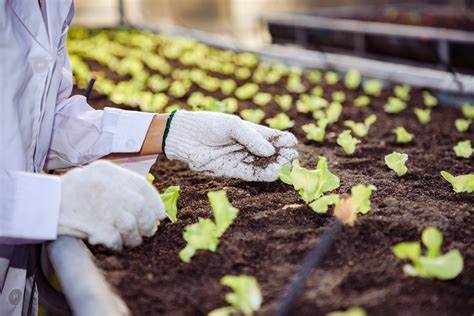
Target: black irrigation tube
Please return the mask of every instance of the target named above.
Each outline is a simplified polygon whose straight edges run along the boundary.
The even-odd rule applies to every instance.
[[[296,299],[301,291],[303,290],[305,283],[313,269],[318,267],[322,262],[326,254],[332,245],[335,237],[343,225],[339,220],[334,220],[323,234],[320,242],[315,245],[307,255],[303,262],[302,266],[291,285],[290,290],[282,296],[280,300],[281,302],[276,312],[275,316],[284,316],[289,315]]]

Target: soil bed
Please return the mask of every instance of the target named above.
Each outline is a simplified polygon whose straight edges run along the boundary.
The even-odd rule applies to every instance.
[[[455,194],[448,183],[438,174],[443,169],[457,175],[473,172],[472,159],[457,158],[451,148],[460,140],[474,139],[473,128],[463,134],[456,131],[453,121],[463,116],[458,109],[442,105],[433,109],[432,120],[427,126],[419,124],[411,109],[423,106],[420,90],[413,89],[408,108],[395,116],[383,112],[384,101],[391,95],[391,88],[386,88],[380,97],[373,98],[370,107],[358,108],[351,103],[361,90],[349,91],[340,84],[329,86],[322,82],[325,97],[330,100],[331,91],[344,90],[347,98],[341,119],[329,127],[323,145],[306,140],[301,125],[314,121],[310,114],[296,113],[295,102],[288,115],[297,122],[291,130],[299,139],[298,150],[302,166],[314,168],[319,155],[327,156],[330,170],[341,178],[341,186],[336,193],[347,193],[354,184],[374,184],[377,188],[372,197],[372,211],[359,217],[354,227],[343,227],[320,267],[314,270],[296,304],[293,315],[319,315],[353,306],[362,306],[371,315],[473,315],[474,306],[474,194]],[[272,315],[279,303],[278,299],[288,287],[306,254],[318,241],[333,219],[332,215],[318,215],[304,204],[295,190],[279,181],[272,183],[245,182],[233,179],[211,178],[189,170],[186,165],[160,157],[152,169],[156,187],[161,191],[171,185],[181,185],[177,223],[162,221],[156,235],[148,239],[139,247],[115,253],[100,247],[92,247],[99,267],[103,269],[107,279],[118,291],[135,315],[205,315],[213,309],[227,305],[223,297],[227,291],[219,282],[225,274],[247,274],[256,277],[263,291],[264,303],[257,315]],[[458,248],[464,257],[464,271],[453,281],[441,281],[404,277],[402,270],[403,263],[392,254],[390,247],[399,242],[419,240],[422,229],[428,226],[437,226],[444,234],[443,250]],[[240,210],[240,214],[223,236],[215,253],[199,251],[187,265],[179,260],[178,253],[185,245],[182,235],[185,225],[196,222],[198,217],[212,217],[206,192],[225,188],[232,204]],[[361,121],[371,113],[377,114],[377,120],[353,156],[346,156],[336,142],[336,137],[344,128],[342,121],[349,119]],[[383,156],[395,150],[409,154],[407,174],[399,179],[384,164]],[[403,146],[395,144],[392,128],[402,126],[415,135],[414,142]],[[275,94],[286,94],[286,80],[282,80],[276,85],[261,84],[261,90]],[[94,91],[89,102],[96,108],[115,105]],[[262,108],[268,118],[280,112],[280,108],[273,101]],[[191,91],[204,91],[194,86],[183,99],[171,100],[186,107],[184,102]],[[257,108],[249,102],[239,101],[239,109]],[[222,100],[223,95],[205,92]]]

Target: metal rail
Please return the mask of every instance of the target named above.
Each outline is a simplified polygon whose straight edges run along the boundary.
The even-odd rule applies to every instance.
[[[119,296],[114,293],[102,274],[93,262],[92,255],[83,242],[73,237],[65,236],[59,236],[57,240],[47,244],[47,250],[49,259],[62,286],[63,291],[71,310],[74,315],[83,316],[124,315],[131,315],[126,305]]]

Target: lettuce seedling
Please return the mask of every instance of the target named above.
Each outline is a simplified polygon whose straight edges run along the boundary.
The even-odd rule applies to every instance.
[[[278,71],[274,70],[273,70],[267,73],[264,78],[266,83],[270,84],[274,84],[278,82],[279,82],[282,77],[282,73]]]
[[[412,141],[414,137],[414,135],[410,133],[403,127],[400,126],[396,128],[392,131],[396,134],[396,143],[403,144],[408,143]]]
[[[166,107],[169,101],[169,99],[167,95],[163,93],[157,93],[159,94],[154,94],[151,99],[150,106],[152,112],[159,112]]]
[[[323,96],[324,92],[323,88],[320,86],[315,86],[311,91],[310,93],[313,95],[321,97]]]
[[[338,194],[330,194],[321,197],[309,204],[310,208],[317,213],[322,214],[326,214],[330,205],[335,205],[340,202],[340,198]]]
[[[258,92],[253,98],[253,103],[254,103],[260,106],[264,106],[268,104],[272,99],[272,95],[270,93]]]
[[[313,124],[315,123],[306,124],[302,126],[303,131],[306,133],[306,137],[308,140],[312,140],[318,142],[323,142],[325,134],[325,131],[328,123],[328,119],[322,118],[318,120],[317,125]]]
[[[408,170],[405,164],[408,159],[408,155],[403,153],[396,152],[392,152],[392,153],[385,156],[385,163],[387,167],[394,171],[397,175],[398,176],[402,176],[407,173]]]
[[[291,108],[293,99],[292,99],[291,95],[287,94],[283,94],[285,95],[277,95],[274,97],[275,101],[280,107],[283,111],[287,111]]]
[[[234,80],[230,79],[225,79],[220,81],[220,88],[221,92],[225,95],[229,95],[234,92],[237,86],[236,82]]]
[[[365,316],[367,315],[366,311],[362,308],[358,307],[352,307],[344,311],[336,311],[326,314],[326,316]]]
[[[352,226],[357,218],[357,213],[366,214],[370,211],[371,207],[370,199],[372,192],[377,188],[373,185],[368,185],[358,184],[351,188],[351,196],[341,198],[336,204],[334,210],[334,215],[345,224]]]
[[[320,71],[316,70],[312,71],[310,71],[306,73],[306,77],[310,82],[311,84],[315,84],[319,83],[322,78],[322,74]]]
[[[179,256],[182,261],[188,263],[194,255],[197,250],[208,250],[213,252],[216,250],[219,240],[216,226],[211,219],[203,218],[199,218],[198,222],[193,224],[187,225],[183,234],[183,237],[187,244],[179,253]]]
[[[367,135],[369,131],[370,126],[374,123],[375,123],[376,119],[377,119],[375,114],[371,114],[363,121],[365,122],[355,122],[352,120],[348,120],[344,121],[344,126],[351,128],[354,134],[359,137],[363,137]]]
[[[431,120],[431,109],[427,108],[427,109],[416,108],[413,110],[417,118],[420,123],[425,125],[429,123]]]
[[[275,116],[266,120],[266,122],[269,126],[270,127],[275,129],[282,130],[288,129],[294,126],[294,121],[292,121],[289,117],[289,116],[284,113],[280,113]]]
[[[263,300],[260,288],[256,279],[253,277],[245,275],[225,275],[221,280],[221,284],[229,287],[234,291],[231,293],[227,293],[225,297],[226,301],[230,306],[219,308],[212,311],[207,316],[229,316],[241,313],[246,316],[252,316],[254,312],[260,309]]]
[[[169,105],[171,106],[166,107],[165,112],[167,113],[171,113],[172,111],[181,109],[180,105],[175,103],[176,104]]]
[[[262,121],[265,116],[265,112],[263,110],[259,109],[245,109],[241,111],[240,110],[240,115],[244,120],[252,122],[258,124]]]
[[[336,84],[339,80],[339,76],[336,72],[332,71],[327,71],[324,76],[325,80],[328,85],[332,85]]]
[[[398,85],[394,87],[393,91],[396,97],[400,99],[405,101],[409,101],[410,99],[410,86],[406,84],[402,84],[404,85]]]
[[[354,105],[357,107],[365,107],[369,105],[370,103],[370,98],[368,96],[362,95],[363,96],[358,96],[354,101]]]
[[[279,177],[283,183],[292,185],[297,190],[304,201],[308,204],[319,198],[325,193],[333,190],[339,187],[340,181],[338,177],[328,170],[326,157],[320,156],[315,170],[311,170],[301,167],[298,160],[293,161],[291,170],[287,165],[280,170]]]
[[[460,157],[468,159],[472,155],[473,151],[473,149],[471,145],[471,141],[470,140],[467,140],[463,141],[459,141],[456,146],[453,147],[454,150],[457,157]]]
[[[232,97],[229,97],[224,99],[223,98],[222,102],[225,106],[225,112],[228,113],[234,113],[237,111],[238,107],[238,100]]]
[[[175,80],[177,81],[173,81],[173,82],[168,90],[169,95],[170,95],[176,98],[182,98],[188,91],[190,87],[191,83],[188,81],[183,81]]]
[[[363,87],[364,93],[370,95],[375,96],[379,96],[381,92],[382,88],[382,83],[380,80],[372,79],[370,80],[366,80],[363,85]]]
[[[332,99],[334,102],[343,103],[345,101],[346,97],[345,93],[342,91],[336,91],[331,94]]]
[[[253,83],[247,83],[235,89],[235,94],[238,98],[242,100],[246,100],[250,99],[259,91],[259,87],[257,84]]]
[[[234,74],[236,78],[240,80],[244,80],[248,79],[251,75],[251,70],[245,67],[239,67],[235,70]]]
[[[153,184],[155,179],[156,178],[152,175],[154,174],[148,173],[146,177],[147,181],[151,184]]]
[[[423,91],[423,98],[425,106],[430,107],[430,108],[436,106],[438,103],[438,99],[431,95],[429,91]]]
[[[304,94],[300,96],[296,103],[297,111],[301,113],[306,113],[315,111],[319,109],[327,107],[328,103],[328,101],[323,98],[317,96]]]
[[[469,119],[456,119],[454,123],[456,128],[459,132],[464,132],[468,131],[471,123],[471,120]]]
[[[346,154],[351,155],[355,152],[356,146],[361,141],[351,136],[351,130],[344,130],[337,138],[337,144],[341,146]]]
[[[239,212],[239,210],[231,205],[227,197],[226,191],[221,190],[219,191],[212,191],[207,193],[208,198],[211,206],[214,217],[215,225],[216,223],[217,236],[221,237],[222,235],[233,222],[237,216]]]
[[[385,112],[393,114],[396,113],[398,113],[404,110],[407,106],[407,104],[403,101],[395,97],[390,97],[389,96],[388,101],[384,106],[384,108]]]
[[[361,82],[361,75],[359,71],[354,69],[350,69],[346,74],[345,79],[345,86],[349,89],[353,90],[358,88]]]
[[[162,76],[158,75],[153,75],[148,78],[147,84],[150,89],[154,92],[161,92],[166,90],[169,86],[170,85],[169,80],[163,78]]]
[[[331,102],[326,110],[325,115],[328,124],[331,124],[337,122],[339,118],[342,113],[342,110],[343,108],[341,104],[337,102]],[[314,114],[313,112],[313,116],[314,118]]]
[[[465,192],[470,193],[474,192],[474,174],[468,174],[464,175],[454,176],[448,172],[443,170],[442,172],[441,170],[441,176],[452,185],[454,192],[458,193],[462,193]]]
[[[462,108],[462,112],[464,116],[468,119],[474,119],[474,105],[470,105],[470,104],[466,102],[467,103],[463,103]]]
[[[177,214],[178,210],[177,203],[180,193],[180,186],[170,186],[162,193],[161,194],[161,198],[165,207],[165,211],[168,217],[171,221],[172,222],[176,222],[177,220]]]
[[[293,74],[288,77],[287,85],[286,87],[289,92],[296,93],[302,93],[306,91],[306,87],[304,85],[301,80],[301,77],[298,75]]]
[[[420,242],[402,242],[393,246],[392,250],[396,257],[403,259],[409,259],[412,264],[404,264],[403,269],[405,275],[414,277],[416,276],[424,278],[434,278],[442,280],[449,280],[455,278],[462,272],[464,263],[462,255],[458,249],[453,249],[444,254],[441,254],[441,247],[443,239],[442,233],[436,227],[426,227],[422,233],[422,242],[426,249],[426,254],[422,256],[421,246]]]

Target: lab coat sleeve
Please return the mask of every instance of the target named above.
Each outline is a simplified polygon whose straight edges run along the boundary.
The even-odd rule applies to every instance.
[[[45,169],[54,169],[81,165],[92,161],[111,153],[126,153],[139,152],[141,148],[153,116],[152,112],[148,113],[122,110],[114,108],[106,108],[102,110],[94,110],[87,102],[86,98],[81,95],[70,96],[72,89],[72,75],[66,49],[63,44],[59,49],[58,54],[60,59],[57,65],[62,65],[62,78],[58,94],[52,139]]]
[[[32,173],[0,170],[0,239],[0,244],[29,244],[46,240],[52,240],[56,238],[60,206],[61,186],[59,177]]]

